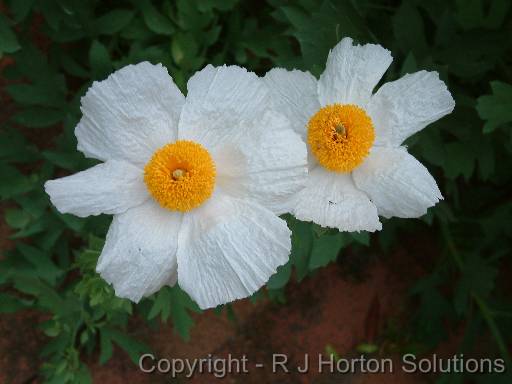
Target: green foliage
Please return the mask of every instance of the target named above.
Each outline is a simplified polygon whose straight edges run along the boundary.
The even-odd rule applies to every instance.
[[[485,133],[491,132],[496,128],[512,122],[512,110],[510,107],[512,104],[512,85],[497,81],[494,81],[490,83],[493,94],[482,96],[478,99],[476,108],[480,116],[483,120],[487,121],[483,129]]]
[[[3,88],[12,101],[0,131],[0,200],[10,202],[3,215],[15,244],[0,263],[0,312],[7,313],[32,307],[49,315],[42,328],[50,340],[42,352],[47,362],[41,370],[48,383],[89,383],[91,379],[82,356],[97,350],[101,364],[109,360],[116,344],[134,360],[149,348],[128,334],[127,321],[136,314],[153,325],[171,319],[176,331],[187,339],[197,307],[179,287],[167,288],[135,305],[114,296],[112,289],[94,271],[110,219],[105,216],[82,219],[58,213],[52,208],[42,187],[45,180],[85,169],[95,163],[77,151],[73,130],[80,117],[79,100],[94,80],[100,80],[122,66],[144,60],[163,63],[183,91],[189,76],[206,64],[239,64],[262,75],[273,66],[308,70],[317,76],[322,72],[329,49],[347,35],[362,43],[379,43],[392,51],[395,60],[384,80],[389,81],[420,69],[437,70],[457,100],[454,113],[407,140],[409,150],[431,170],[446,198],[420,221],[387,219],[372,243],[388,249],[416,230],[428,231],[439,240],[441,254],[426,268],[430,271],[411,288],[410,322],[401,330],[411,342],[429,349],[444,339],[449,329],[464,327],[464,338],[459,350],[469,352],[480,334],[492,335],[498,353],[507,358],[511,335],[512,305],[502,282],[504,270],[510,266],[512,207],[510,157],[512,153],[512,85],[510,29],[512,25],[510,1],[380,0],[349,1],[271,0],[264,2],[202,0],[154,1],[56,1],[6,0],[7,11],[0,16],[0,57],[16,62],[2,70],[8,84]],[[300,281],[342,255],[347,247],[367,247],[371,240],[367,233],[343,234],[286,217],[292,232],[292,258],[268,281],[268,297],[283,302],[286,284],[291,280]],[[226,305],[228,316],[235,318],[232,308]],[[253,299],[262,298],[261,291]]]

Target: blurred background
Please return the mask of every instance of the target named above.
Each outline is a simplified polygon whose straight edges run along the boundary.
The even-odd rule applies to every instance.
[[[346,358],[360,356],[399,359],[406,352],[429,358],[463,354],[467,357],[505,359],[509,368],[506,374],[361,374],[272,374],[269,369],[254,369],[246,376],[229,375],[224,381],[238,383],[512,383],[510,359],[512,328],[512,161],[512,24],[510,0],[322,0],[199,0],[157,1],[1,0],[0,5],[0,383],[169,383],[169,376],[141,374],[136,364],[141,353],[150,351],[163,358],[247,355],[250,360],[270,363],[272,353],[287,353],[291,363],[302,361],[304,353]],[[290,261],[252,298],[203,312],[178,287],[164,289],[137,305],[117,298],[94,270],[111,217],[103,216],[84,219],[58,213],[51,205],[41,186],[48,179],[80,171],[95,163],[77,151],[73,130],[80,117],[79,100],[94,80],[101,80],[120,67],[145,60],[164,64],[184,93],[188,77],[207,64],[239,64],[262,75],[272,67],[299,68],[320,75],[330,48],[347,35],[360,43],[378,43],[391,50],[395,60],[382,82],[422,69],[438,71],[456,100],[456,111],[407,140],[409,151],[431,170],[445,198],[419,220],[383,220],[382,232],[346,234],[287,218],[293,233],[293,249]],[[213,376],[197,375],[191,382],[212,383]]]

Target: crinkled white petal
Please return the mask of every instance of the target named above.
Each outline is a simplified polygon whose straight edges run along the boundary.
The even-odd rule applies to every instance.
[[[45,190],[54,206],[62,213],[70,213],[80,217],[84,217],[92,215],[98,215],[102,213],[113,214],[121,213],[132,207],[139,205],[149,198],[147,190],[143,180],[143,170],[125,161],[110,160],[105,163],[99,164],[84,171],[62,178],[46,181]]]
[[[217,171],[217,183],[225,191],[234,197],[245,198],[250,198],[277,214],[289,212],[292,206],[291,199],[294,194],[304,187],[307,179],[307,153],[306,146],[298,134],[291,129],[289,120],[284,116],[273,111],[267,111],[261,118],[252,122],[254,127],[250,129],[244,139],[245,143],[235,147],[231,146],[219,147],[214,155]]]
[[[352,173],[356,186],[368,194],[377,207],[379,214],[387,218],[394,216],[404,218],[413,218],[421,216],[426,213],[428,208],[434,206],[442,197],[435,181],[426,168],[403,148],[374,147],[365,162],[357,168]]]
[[[273,108],[282,113],[292,122],[293,129],[304,138],[306,137],[307,125],[310,119],[320,108],[317,92],[317,81],[313,75],[308,72],[296,70],[288,71],[281,68],[274,68],[265,75],[264,80],[268,87],[269,87]]]
[[[184,214],[163,209],[154,200],[150,200],[144,204],[119,215],[115,215],[107,235],[105,245],[102,251],[96,270],[107,282],[113,285],[116,296],[129,299],[135,302],[157,291],[163,286],[172,281],[177,269],[176,256],[178,245],[178,236]]]
[[[242,141],[253,121],[261,118],[265,110],[269,108],[270,99],[268,94],[268,90],[262,79],[258,78],[255,74],[237,66],[227,66],[215,67],[208,65],[190,78],[187,85],[188,92],[179,123],[179,139],[190,140],[200,143],[209,150],[220,144],[224,145],[228,143]]]
[[[379,45],[372,44],[358,45],[352,45],[353,41],[349,38],[344,38],[331,50],[328,57],[325,71],[320,77],[318,84],[318,91],[320,103],[323,106],[335,103],[346,104],[356,104],[364,108],[370,99],[373,89],[377,84],[393,60],[390,51]]]
[[[78,149],[87,156],[101,160],[115,159],[126,160],[141,166],[147,162],[155,150],[168,143],[176,140],[179,116],[185,99],[163,66],[143,62],[136,65],[129,65],[111,74],[106,80],[94,83],[81,101],[83,116],[75,130],[75,134],[78,140]]]
[[[325,227],[337,228],[341,231],[373,231],[382,229],[375,205],[370,201],[367,195],[355,187],[350,174],[330,172],[319,166],[309,172],[307,186],[296,195],[294,214],[298,220],[311,221]]]
[[[429,124],[439,119],[453,110],[455,103],[444,82],[440,80],[437,72],[420,71],[413,74],[408,74],[398,80],[384,84],[371,99],[367,110],[373,121],[376,132],[376,138],[375,145],[382,145],[399,146],[406,138],[419,131]]]
[[[200,207],[186,214],[179,237],[178,262],[178,283],[203,309],[212,307],[250,296],[266,283],[271,275],[276,272],[277,267],[287,262],[291,247],[290,232],[285,222],[266,209],[248,200],[237,199],[218,193]]]

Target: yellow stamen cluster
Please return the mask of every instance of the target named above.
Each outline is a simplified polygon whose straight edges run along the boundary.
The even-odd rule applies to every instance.
[[[210,197],[214,189],[216,172],[214,163],[208,151],[199,144],[191,141],[179,140],[173,143],[168,144],[156,151],[144,169],[144,180],[150,193],[159,204],[167,209],[184,212],[196,208]]]
[[[308,142],[310,149],[320,164],[329,170],[337,172],[349,172],[361,164],[372,146],[375,138],[374,128],[371,119],[362,108],[355,105],[332,104],[321,108],[310,120],[308,124]]]

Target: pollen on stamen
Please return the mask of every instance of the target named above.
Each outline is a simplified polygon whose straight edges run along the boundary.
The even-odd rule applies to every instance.
[[[215,165],[208,151],[198,143],[190,141],[180,140],[173,143],[168,144],[156,151],[144,169],[144,180],[150,194],[161,206],[170,210],[185,212],[197,207],[207,200],[213,192],[215,185],[215,178],[216,174]]]
[[[355,105],[332,104],[321,108],[310,120],[308,124],[308,142],[310,149],[320,164],[329,170],[337,172],[350,172],[362,163],[372,146],[375,138],[374,128],[371,119],[362,108]]]
[[[346,130],[343,124],[341,124],[341,123],[337,125],[335,129],[336,133],[340,135],[346,135]]]
[[[173,179],[177,181],[180,180],[185,176],[185,172],[181,169],[175,169],[172,173],[172,175]]]

